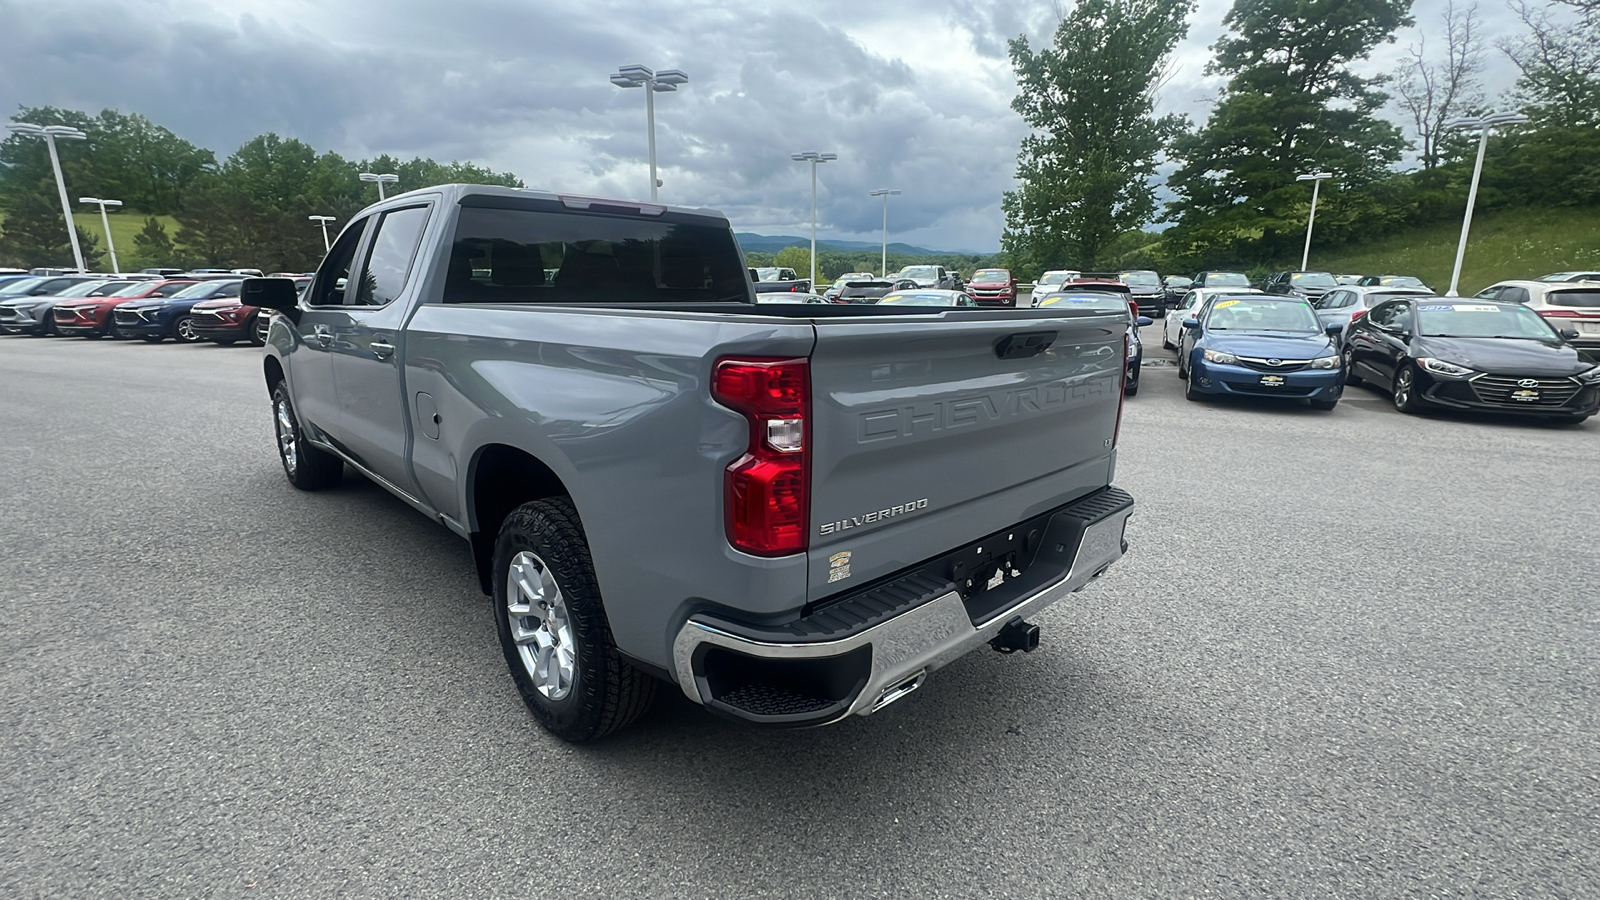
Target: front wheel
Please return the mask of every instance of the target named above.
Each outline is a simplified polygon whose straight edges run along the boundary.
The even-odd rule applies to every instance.
[[[301,490],[314,491],[337,485],[342,480],[343,464],[339,458],[324,450],[310,445],[306,440],[303,429],[288,395],[286,383],[280,380],[275,386],[272,394],[277,445],[281,463],[290,483]]]
[[[174,323],[173,336],[179,343],[195,343],[201,341],[203,337],[196,331],[191,316],[182,316]]]
[[[1397,410],[1403,413],[1415,413],[1421,410],[1422,402],[1418,395],[1415,380],[1415,368],[1407,363],[1400,370],[1396,376],[1392,391],[1393,404]]]
[[[554,735],[571,743],[598,739],[631,723],[647,709],[655,694],[656,680],[624,661],[614,645],[597,584],[590,553],[575,509],[567,498],[552,498],[522,505],[508,515],[500,529],[494,552],[494,614],[501,647],[515,685],[535,718]]]
[[[1185,390],[1184,395],[1186,400],[1198,402],[1204,400],[1204,395],[1196,386],[1196,381],[1191,371],[1185,381]]]
[[[265,345],[271,321],[270,316],[263,312],[258,314],[249,331],[249,340],[252,346],[260,347]]]
[[[1355,374],[1354,367],[1354,362],[1353,349],[1347,347],[1343,353],[1344,384],[1347,386],[1358,386],[1363,384],[1363,380]]]

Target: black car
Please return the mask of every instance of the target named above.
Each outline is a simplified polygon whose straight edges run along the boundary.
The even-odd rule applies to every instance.
[[[1124,284],[1113,285],[1068,285],[1037,299],[1035,306],[1041,308],[1110,310],[1123,309],[1129,313],[1129,325],[1126,331],[1126,364],[1124,389],[1127,396],[1137,396],[1142,368],[1142,344],[1139,328],[1153,323],[1153,319],[1141,314],[1133,318],[1130,293],[1125,290],[1119,292],[1114,288],[1125,288]]]
[[[1252,287],[1249,277],[1245,273],[1220,271],[1204,271],[1197,273],[1191,284],[1191,288],[1243,288]]]
[[[1300,296],[1312,301],[1317,300],[1330,290],[1334,290],[1340,286],[1334,275],[1327,272],[1303,271],[1285,271],[1271,274],[1263,283],[1261,288],[1265,293]]]
[[[839,304],[875,304],[884,296],[894,291],[910,289],[915,290],[917,286],[915,282],[908,279],[894,279],[855,280],[845,282],[836,295],[832,298],[832,302]]]
[[[1543,317],[1521,305],[1477,298],[1403,298],[1380,304],[1350,325],[1343,355],[1347,386],[1367,382],[1390,393],[1397,410],[1413,413],[1431,407],[1484,410],[1541,417],[1565,423],[1579,423],[1600,411],[1600,363],[1568,342],[1577,332],[1555,330]]]
[[[1175,307],[1181,300],[1184,295],[1195,286],[1193,280],[1183,276],[1169,275],[1164,278],[1162,283],[1164,294],[1161,306],[1162,313]]]

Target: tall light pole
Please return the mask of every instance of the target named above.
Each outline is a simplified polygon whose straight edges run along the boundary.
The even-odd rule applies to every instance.
[[[1302,260],[1301,271],[1307,271],[1314,220],[1321,182],[1332,177],[1331,173],[1322,172],[1297,176],[1297,182],[1313,181],[1313,194],[1308,221],[1306,236]]]
[[[7,126],[13,133],[35,137],[42,137],[47,144],[76,266],[79,273],[86,272],[82,251],[78,239],[55,142],[57,138],[75,140],[87,139],[86,133],[73,127],[57,125],[44,126],[28,123],[11,123]]]
[[[386,199],[384,185],[398,183],[398,175],[391,174],[358,173],[359,180],[366,182],[377,183],[380,201]]]
[[[686,84],[689,80],[687,75],[680,70],[672,69],[655,72],[642,65],[620,66],[618,71],[609,77],[610,82],[621,88],[645,88],[647,115],[648,147],[650,178],[650,198],[653,203],[658,200],[658,189],[661,185],[657,172],[654,105],[653,96],[655,92],[675,92],[678,85]]]
[[[322,215],[310,215],[309,220],[319,223],[324,241],[325,249],[326,254],[331,248],[327,227],[329,222],[335,221],[337,217]]]
[[[1446,295],[1450,297],[1458,296],[1458,285],[1484,159],[1489,134],[1494,127],[1518,124],[1528,121],[1528,117],[1520,114],[1506,112],[1488,114],[1480,117],[1456,119],[1444,124],[1446,129],[1454,131],[1480,129],[1480,139],[1451,279]]]
[[[812,202],[811,267],[810,277],[812,290],[816,288],[816,246],[817,224],[817,166],[823,162],[837,160],[837,154],[812,151],[806,151],[790,155],[792,160],[811,163]]]
[[[899,195],[903,191],[887,189],[878,189],[870,192],[868,196],[883,197],[883,231],[882,270],[881,275],[887,277],[887,219],[888,197],[892,195]]]
[[[122,202],[118,200],[89,197],[79,198],[80,203],[98,205],[107,241],[107,245],[112,267],[113,274],[120,275],[120,268],[116,254],[107,216],[107,207],[122,207]]]

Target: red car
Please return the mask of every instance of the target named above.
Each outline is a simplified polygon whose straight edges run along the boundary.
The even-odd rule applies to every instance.
[[[1017,303],[1017,279],[1008,269],[979,269],[966,285],[965,292],[974,299],[979,306],[992,307],[1015,307]]]
[[[149,280],[132,283],[104,296],[65,300],[57,304],[52,312],[56,329],[62,335],[75,335],[93,339],[109,335],[114,338],[122,337],[110,312],[116,305],[132,299],[167,298],[195,282],[191,280]]]
[[[237,296],[204,301],[195,304],[191,311],[191,324],[201,340],[208,340],[224,345],[229,345],[246,338],[253,346],[264,346],[271,315],[263,315],[261,308],[242,304]],[[298,290],[303,290],[310,282],[310,276],[292,276]]]

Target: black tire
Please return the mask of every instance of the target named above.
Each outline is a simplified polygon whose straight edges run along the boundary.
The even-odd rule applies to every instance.
[[[1363,384],[1363,380],[1355,374],[1353,364],[1353,350],[1347,347],[1343,352],[1344,385],[1349,386],[1359,386]]]
[[[116,322],[114,314],[112,314],[108,323],[105,334],[110,338],[119,340],[125,338],[120,328]]]
[[[1205,395],[1196,388],[1194,379],[1191,372],[1189,376],[1185,380],[1185,399],[1191,401],[1198,402],[1205,399]]]
[[[1177,350],[1176,346],[1169,341],[1166,336],[1165,329],[1163,329],[1162,345],[1163,349],[1170,350]]]
[[[172,336],[178,343],[198,343],[205,339],[193,328],[192,316],[181,316],[174,323],[172,329]]]
[[[250,326],[248,334],[251,345],[257,347],[264,346],[271,321],[270,316],[264,312],[259,312]]]
[[[236,342],[236,339],[232,338],[213,338],[212,341],[217,344],[223,346],[230,346]]]
[[[1410,414],[1419,412],[1423,406],[1423,402],[1417,394],[1415,387],[1415,368],[1408,363],[1403,365],[1397,373],[1391,391],[1391,395],[1394,406],[1400,412]]]
[[[272,394],[275,431],[280,462],[290,483],[301,490],[315,491],[335,486],[341,482],[343,473],[343,461],[329,452],[311,446],[306,440],[303,427],[289,398],[285,382],[280,380],[274,386]]]
[[[576,743],[598,739],[628,725],[647,710],[656,692],[657,680],[630,665],[615,648],[596,581],[590,553],[576,510],[567,498],[554,498],[525,504],[512,511],[501,525],[494,549],[493,612],[502,650],[515,685],[537,721],[558,738]],[[511,578],[512,564],[520,559],[525,568],[532,560],[548,573],[575,648],[573,670],[564,694],[559,686],[546,685],[559,695],[554,699],[542,692],[512,631],[513,616],[522,624],[537,618],[545,607],[515,588]],[[513,604],[534,613],[519,615],[513,611]]]
[[[1331,411],[1335,409],[1338,403],[1338,399],[1329,400],[1313,399],[1308,401],[1311,408],[1315,410],[1324,411]]]

